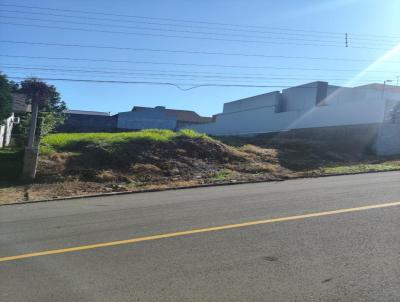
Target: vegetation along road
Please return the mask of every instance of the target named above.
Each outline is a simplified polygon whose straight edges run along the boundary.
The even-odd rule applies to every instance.
[[[301,179],[287,181],[148,193],[4,206],[0,207],[0,301],[396,301],[400,300],[398,277],[400,273],[400,172],[381,173]]]

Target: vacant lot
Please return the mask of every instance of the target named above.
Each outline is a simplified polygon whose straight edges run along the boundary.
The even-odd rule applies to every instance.
[[[114,133],[90,133],[50,134],[42,140],[37,182],[31,184],[3,183],[0,187],[0,202],[12,202],[22,200],[34,200],[100,193],[132,191],[222,183],[281,180],[290,178],[377,171],[400,170],[400,161],[396,158],[377,158],[366,153],[355,152],[336,148],[325,143],[306,140],[281,139],[269,141],[251,139],[251,145],[247,139],[217,139],[188,130],[176,132],[156,129],[136,132]],[[9,171],[15,180],[15,172],[20,170],[21,152],[8,150],[0,154],[0,163],[3,171]]]

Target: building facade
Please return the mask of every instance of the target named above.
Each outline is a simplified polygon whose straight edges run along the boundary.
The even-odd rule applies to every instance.
[[[15,114],[21,115],[32,112],[31,111],[31,103],[30,105],[28,101],[26,95],[21,93],[13,93],[11,94],[13,103],[12,105],[12,109]]]
[[[193,111],[169,109],[162,106],[158,106],[153,108],[135,106],[131,111],[118,113],[118,117],[117,128],[124,130],[137,130],[154,128],[159,129],[165,129],[176,130],[179,128],[185,128],[188,124],[195,125],[212,122],[212,119],[208,117],[202,117]]]
[[[212,135],[247,135],[280,132],[295,129],[358,125],[380,125],[386,120],[390,120],[390,115],[396,115],[395,108],[400,101],[400,87],[387,85],[373,84],[351,88],[330,85],[326,82],[313,82],[280,91],[276,91],[227,103],[225,103],[221,114],[216,115],[215,121],[201,125],[190,125],[185,127]],[[391,120],[397,120],[394,116]]]
[[[117,115],[112,116],[106,112],[87,111],[79,110],[69,110],[65,113],[66,117],[64,124],[60,126],[57,130],[61,132],[108,132],[115,131],[117,127]]]

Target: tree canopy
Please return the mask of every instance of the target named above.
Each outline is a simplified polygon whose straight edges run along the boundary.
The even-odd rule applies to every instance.
[[[1,123],[3,119],[7,118],[11,115],[12,111],[12,98],[11,93],[13,84],[9,81],[5,75],[1,74],[0,75],[0,123]]]
[[[41,131],[41,135],[45,135],[53,131],[55,128],[63,123],[65,119],[65,112],[67,108],[65,102],[61,98],[60,94],[57,90],[55,86],[47,84],[47,83],[35,78],[31,78],[23,81],[19,84],[17,91],[26,94],[31,101],[38,101],[40,106],[39,118],[42,122],[40,123]]]

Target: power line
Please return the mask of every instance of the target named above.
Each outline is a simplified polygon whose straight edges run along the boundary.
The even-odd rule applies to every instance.
[[[129,35],[144,36],[181,39],[204,40],[212,41],[229,42],[251,43],[262,44],[284,45],[305,46],[330,47],[346,47],[358,49],[364,49],[377,50],[386,49],[388,48],[376,47],[370,47],[371,43],[369,44],[358,44],[349,46],[344,43],[336,44],[317,44],[313,43],[279,42],[273,41],[253,40],[230,39],[207,37],[184,36],[153,33],[134,32],[116,31],[95,29],[81,28],[69,27],[44,25],[34,24],[29,24],[10,22],[6,22],[0,21],[0,24],[20,26],[27,27],[31,27],[51,29],[56,30],[66,30],[75,31],[92,32]],[[321,41],[319,42],[328,42],[332,43],[334,41]],[[307,41],[306,39],[295,39],[300,40]],[[391,46],[395,46],[392,44],[385,44]],[[291,39],[286,38],[287,41]],[[383,43],[379,43],[380,46]]]
[[[137,69],[126,68],[96,67],[91,67],[89,66],[85,69],[94,70],[109,70],[124,71],[159,72],[180,72],[187,73],[204,74],[227,75],[232,75],[232,73],[220,72],[198,71],[171,70]],[[337,69],[315,68],[306,68],[286,67],[282,67],[268,66],[266,67],[260,67],[264,69],[289,70],[319,71],[324,71],[347,72],[361,72],[357,69]],[[3,66],[12,66],[29,67],[52,68],[58,68],[56,69],[65,68],[74,68],[74,66],[58,65],[35,65],[17,64],[14,63],[10,64],[3,64]],[[397,73],[396,71],[390,70],[369,70],[368,73],[374,72],[381,73]],[[246,73],[240,72],[242,73],[234,73],[233,75],[241,76],[244,75],[263,76],[263,74]],[[219,65],[204,65],[211,67],[219,67]],[[169,63],[173,65],[176,63]],[[155,63],[154,61],[149,63]],[[2,56],[0,53],[0,57]]]
[[[177,35],[172,35],[152,33],[133,32],[115,31],[95,29],[69,27],[32,24],[28,24],[11,22],[6,22],[0,21],[0,24],[21,26],[28,27],[47,28],[45,29],[62,30],[78,31],[89,32],[96,32],[100,33],[117,34],[144,36],[156,37],[185,39],[202,40],[212,41],[229,42],[252,43],[266,44],[283,45],[309,46],[328,47],[344,47],[344,44],[326,44],[304,43],[275,42],[275,41],[248,40],[234,39],[230,39],[207,37],[181,36]],[[363,46],[356,47],[352,45],[352,48],[377,49],[382,49],[384,48],[379,48]]]
[[[0,6],[26,8],[38,10],[65,12],[94,15],[121,17],[148,20],[158,20],[174,22],[183,23],[216,25],[224,27],[253,28],[274,30],[281,31],[297,32],[310,33],[327,34],[332,35],[343,36],[344,33],[327,31],[322,31],[299,29],[288,28],[282,27],[273,27],[243,24],[223,23],[219,22],[199,21],[190,20],[184,19],[162,18],[141,16],[135,15],[119,14],[107,12],[91,11],[80,10],[72,9],[67,9],[53,8],[37,6],[18,5],[12,4],[6,4],[2,3]],[[376,37],[400,38],[400,36],[386,35],[365,34],[361,34],[357,33],[356,36]],[[187,27],[187,24],[183,25]]]
[[[160,76],[166,77],[201,78],[223,79],[236,80],[245,80],[249,79],[266,80],[315,80],[316,78],[321,79],[324,77],[320,76],[315,76],[311,79],[305,78],[305,76],[297,77],[293,77],[290,75],[271,75],[249,76],[234,76],[208,75],[178,74],[164,73],[160,73],[126,72],[104,71],[96,71],[84,69],[69,69],[51,68],[29,67],[7,67],[13,69],[29,70],[46,71],[54,71],[63,73],[67,72],[78,73],[86,73],[93,74],[100,73],[98,74],[130,75],[153,76],[159,77]],[[339,79],[330,77],[329,80],[341,81],[345,81],[349,79]],[[370,81],[376,81],[375,79]]]
[[[252,53],[248,54],[244,53],[219,52],[199,51],[177,50],[167,49],[145,48],[121,47],[112,46],[92,45],[77,44],[55,43],[38,42],[26,41],[22,41],[0,40],[0,43],[23,44],[30,45],[53,46],[68,47],[87,48],[102,49],[125,50],[151,52],[180,53],[202,55],[217,55],[230,56],[253,57],[272,58],[293,59],[316,60],[336,61],[359,62],[371,62],[371,60],[361,59],[349,59],[345,58],[325,57],[317,57],[295,56],[273,55],[258,54]],[[393,63],[400,63],[400,61],[390,61]]]
[[[166,82],[142,81],[134,81],[100,80],[82,79],[60,78],[41,78],[41,80],[46,81],[53,81],[76,82],[98,83],[121,84],[134,84],[157,85],[166,85],[175,87],[183,91],[186,91],[202,87],[225,87],[248,88],[289,88],[294,87],[289,85],[258,85],[236,84],[229,84],[209,83],[203,84],[183,83],[185,84]],[[25,77],[11,76],[10,79],[23,80],[27,79]],[[299,88],[310,89],[315,87],[308,87],[300,86]],[[187,88],[183,88],[182,86],[191,86]]]
[[[65,23],[77,25],[103,26],[109,27],[126,28],[138,30],[144,30],[159,31],[179,33],[183,33],[198,34],[206,35],[229,36],[244,37],[260,39],[290,40],[296,41],[317,42],[343,42],[343,39],[341,37],[335,38],[337,40],[321,40],[298,38],[286,37],[278,36],[280,37],[266,36],[258,36],[241,34],[223,33],[209,32],[199,31],[183,30],[179,30],[163,28],[155,28],[143,27],[120,25],[114,25],[98,23],[82,22],[71,21],[59,20],[46,19],[36,18],[18,17],[12,16],[4,16],[4,15],[0,18],[17,19],[35,21],[54,22],[61,23]],[[132,34],[128,32],[118,32],[116,33],[130,34]]]
[[[190,90],[195,88],[211,86],[218,87],[240,87],[263,88],[276,88],[281,87],[283,88],[291,86],[264,85],[257,85],[223,84],[212,84],[214,83],[206,84],[199,84],[187,83],[183,84],[166,82],[142,81],[130,81],[98,80],[82,79],[60,78],[41,78],[41,80],[46,81],[54,81],[77,82],[99,83],[122,84],[136,84],[159,85],[164,85],[173,86],[181,90],[185,91]],[[27,78],[23,77],[17,77],[11,76],[10,79],[16,79],[23,80]],[[182,86],[192,86],[188,88],[183,88]]]
[[[132,20],[127,20],[104,18],[100,18],[85,16],[79,16],[59,14],[55,14],[47,12],[46,13],[29,11],[7,10],[2,10],[2,12],[6,12],[27,14],[42,15],[60,17],[74,18],[81,19],[98,20],[102,21],[123,22],[138,24],[155,25],[159,26],[180,27],[184,26],[186,28],[209,29],[227,31],[256,33],[281,35],[296,36],[305,36],[309,37],[312,36],[317,37],[321,37],[322,34],[301,33],[297,32],[293,33],[289,33],[273,31],[250,30],[248,29],[224,28],[219,28],[204,26],[187,25],[166,23],[151,22]],[[338,34],[333,36],[333,38],[342,38],[342,34]],[[326,34],[322,35],[326,37]]]
[[[142,16],[121,14],[109,13],[94,11],[90,11],[71,9],[64,9],[35,6],[18,5],[12,4],[0,4],[0,6],[15,7],[23,8],[38,9],[50,11],[56,11],[67,12],[80,13],[94,15],[112,16],[119,17],[123,17],[140,19],[153,20],[159,20],[186,23],[202,24],[206,24],[224,26],[230,26],[248,28],[267,28],[279,30],[297,31],[304,32],[309,32],[328,33],[337,34],[331,32],[311,31],[307,30],[307,31],[296,29],[289,29],[274,27],[267,27],[251,25],[240,25],[236,24],[215,22],[197,21],[181,19],[166,18],[146,17]]]
[[[184,63],[174,62],[166,62],[144,61],[118,60],[99,59],[87,58],[58,57],[37,56],[13,55],[1,54],[0,53],[0,57],[15,58],[41,59],[50,60],[75,61],[82,62],[80,61],[91,62],[99,62],[116,63],[133,64],[156,65],[163,65],[178,66],[209,67],[228,68],[251,69],[261,69],[284,70],[293,70],[316,71],[327,71],[350,72],[358,72],[361,70],[355,69],[338,69],[316,68],[289,67],[266,66],[264,65],[253,66],[249,65],[235,65],[213,64]],[[385,73],[390,71],[382,70],[371,70],[367,72],[381,72]],[[370,62],[370,60],[365,60],[365,62]]]
[[[23,73],[21,70],[16,72],[7,72],[8,75],[11,74],[22,76],[26,78],[32,77],[61,76],[83,76],[87,79],[95,80],[99,79],[115,79],[119,80],[124,79],[132,79],[149,80],[156,81],[154,80],[172,81],[174,82],[179,81],[183,85],[189,81],[198,80],[208,80],[208,78],[203,79],[198,77],[184,77],[164,75],[125,75],[96,74],[79,74],[71,72],[51,71],[40,71],[40,73]],[[220,82],[224,83],[229,80],[229,84],[242,83],[257,83],[257,85],[264,85],[264,82],[272,83],[275,82],[279,82],[283,80],[290,81],[292,86],[294,86],[293,82],[303,81],[312,82],[319,81],[340,82],[338,83],[348,82],[348,79],[342,79],[330,78],[326,79],[316,78],[308,78],[304,77],[298,78],[279,77],[279,78],[258,79],[227,78],[212,78],[212,82]],[[365,79],[354,81],[352,83],[362,83],[381,82],[382,78],[380,79]]]
[[[264,34],[280,35],[278,36],[265,36],[242,34],[210,32],[186,30],[181,30],[169,29],[164,27],[160,28],[142,27],[122,25],[98,23],[81,22],[49,19],[33,18],[10,16],[4,16],[3,14],[2,18],[28,20],[35,21],[52,22],[65,23],[77,25],[102,26],[133,29],[138,30],[145,30],[158,31],[182,33],[201,34],[205,35],[230,36],[244,37],[260,39],[290,40],[297,41],[320,42],[343,42],[343,36],[327,37],[326,35],[322,35],[295,33],[288,33],[265,31],[255,31]],[[371,38],[362,38],[354,37],[354,35],[350,38],[346,32],[345,37],[346,42],[355,40],[366,41],[362,44],[375,44],[378,42],[383,42],[391,45],[398,42],[398,40],[394,40]],[[36,14],[50,16],[76,18],[92,19],[105,21],[108,20],[117,21],[121,22],[121,20],[86,17],[55,14],[29,12],[6,10],[2,10],[2,12],[10,12],[28,14]],[[134,21],[135,23],[144,24],[156,25],[171,26],[171,24]],[[324,38],[325,40],[286,37],[287,36],[294,36]],[[180,25],[175,25],[172,26],[183,27]],[[328,38],[336,40],[326,40]],[[214,29],[212,30],[222,30],[220,29]],[[208,27],[206,28],[213,29]]]

